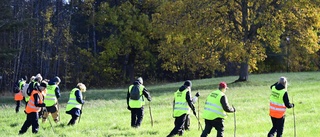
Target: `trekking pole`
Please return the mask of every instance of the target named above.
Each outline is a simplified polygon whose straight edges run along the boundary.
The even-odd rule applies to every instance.
[[[82,114],[82,112],[84,104],[82,104],[81,107],[81,114],[80,114],[78,123],[80,123],[81,118]],[[85,100],[85,96],[84,95],[83,100]]]
[[[54,129],[51,122],[50,118],[49,117],[47,118],[50,124],[52,130],[55,135]],[[44,107],[44,111],[48,113],[47,109],[45,108]]]
[[[197,115],[194,114],[196,118],[198,121],[198,126],[199,124],[201,129],[203,132],[203,129],[199,119]]]
[[[60,112],[60,106],[57,98],[57,103],[58,111],[58,115],[59,121],[61,121]]]
[[[198,116],[200,114],[199,111],[200,110],[199,107],[199,96],[198,99]],[[198,130],[200,130],[200,126],[201,126],[199,121],[198,126]]]
[[[149,109],[151,121],[151,125],[153,128],[153,119],[151,109],[151,105],[150,104],[151,104],[149,100],[149,108]]]
[[[236,137],[236,112],[234,112],[234,137]],[[232,107],[234,108],[233,104]]]
[[[296,137],[296,128],[295,115],[294,107],[293,106],[293,111],[294,125],[294,137]],[[293,95],[292,97],[292,104],[293,102]]]

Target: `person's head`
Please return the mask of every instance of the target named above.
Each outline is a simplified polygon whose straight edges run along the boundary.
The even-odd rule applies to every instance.
[[[138,77],[136,81],[137,81],[141,84],[143,84],[143,80],[142,77]]]
[[[189,87],[191,88],[192,86],[192,82],[190,80],[186,80],[184,83],[184,86]]]
[[[78,83],[77,85],[77,89],[78,87],[81,92],[86,92],[86,86],[82,83]]]
[[[226,82],[220,82],[219,85],[219,90],[223,92],[227,91],[225,90],[228,89],[227,84]]]
[[[46,90],[47,86],[47,82],[44,81],[40,83],[39,88],[38,90],[42,92]]]
[[[38,82],[41,82],[43,78],[42,77],[40,73],[38,73],[35,77],[35,79],[34,80]]]
[[[279,78],[278,84],[282,84],[285,88],[286,89],[287,89],[288,81],[287,83],[287,78],[285,77],[280,77],[280,80]]]
[[[54,77],[53,81],[56,85],[60,85],[58,84],[62,81],[61,80],[57,75],[56,77]]]

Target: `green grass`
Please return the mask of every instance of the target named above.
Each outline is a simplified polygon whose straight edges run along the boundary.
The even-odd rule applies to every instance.
[[[235,76],[207,79],[193,80],[192,93],[200,92],[200,114],[203,110],[204,102],[207,95],[212,91],[216,89],[219,82],[224,81],[228,82],[229,89],[226,93],[230,104],[234,105],[236,109],[237,137],[265,137],[271,127],[271,121],[268,114],[269,103],[270,85],[276,82],[280,76],[287,76],[289,83],[288,93],[291,101],[293,96],[295,107],[297,137],[319,137],[320,133],[318,130],[320,126],[319,121],[320,117],[319,112],[320,96],[319,92],[320,72],[304,72],[302,73],[278,73],[254,75],[249,75],[249,82],[235,83],[230,83],[238,78]],[[80,123],[73,126],[65,126],[71,117],[65,113],[65,107],[68,97],[69,90],[64,92],[60,101],[61,113],[61,123],[55,124],[51,118],[55,134],[51,128],[49,122],[42,124],[40,121],[40,129],[38,134],[33,135],[30,127],[25,136],[34,136],[45,137],[60,136],[85,137],[89,136],[94,137],[98,136],[113,137],[165,137],[173,128],[172,107],[173,93],[184,83],[182,82],[157,85],[145,85],[150,92],[153,100],[151,103],[154,126],[151,127],[148,105],[145,106],[144,118],[142,125],[139,129],[132,129],[130,126],[130,112],[126,108],[126,95],[127,89],[116,89],[94,90],[89,90],[85,93],[86,101]],[[26,116],[23,112],[16,114],[14,111],[14,105],[13,97],[5,96],[0,98],[1,103],[0,112],[0,136],[17,136],[19,130],[25,120]],[[294,126],[293,113],[292,109],[288,109],[287,112],[284,132],[283,137],[292,137],[294,134]],[[201,132],[198,129],[197,119],[191,115],[191,130],[184,134],[185,137],[193,137],[200,136]],[[225,136],[229,137],[233,136],[234,128],[234,122],[233,115],[231,112],[225,122]],[[217,131],[213,130],[209,136],[215,136]],[[204,120],[200,118],[202,126],[204,127]],[[194,105],[198,108],[198,104]]]

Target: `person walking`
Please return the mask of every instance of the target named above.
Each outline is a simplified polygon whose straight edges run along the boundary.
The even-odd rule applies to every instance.
[[[45,111],[42,117],[42,122],[45,123],[50,113],[52,116],[52,117],[56,123],[59,122],[59,113],[58,100],[60,97],[61,96],[59,86],[58,86],[61,81],[59,77],[57,76],[50,80],[47,87],[46,97],[45,95],[44,103],[46,104],[46,110],[48,111]]]
[[[194,115],[196,115],[195,107],[194,106],[192,102],[191,93],[192,82],[189,80],[188,80],[184,82],[184,84],[174,93],[173,110],[173,116],[175,119],[174,124],[175,126],[171,132],[166,136],[168,137],[172,137],[176,135],[176,134],[183,135],[185,126],[186,118],[187,120],[187,116],[189,113],[190,109],[190,107],[193,112]]]
[[[45,103],[43,103],[43,96],[41,92],[45,91],[48,83],[42,82],[39,86],[37,85],[30,95],[30,98],[26,107],[25,112],[27,115],[26,121],[24,123],[19,132],[19,134],[24,134],[32,124],[32,133],[38,133],[39,125],[38,121],[39,117],[39,115],[38,113],[41,109],[41,107],[45,107]]]
[[[38,74],[34,77],[31,77],[35,79],[31,80],[27,90],[27,95],[29,95],[25,97],[25,101],[28,102],[30,98],[30,96],[32,93],[32,91],[36,88],[34,87],[38,87],[42,80],[43,79],[40,73]]]
[[[82,83],[78,83],[76,87],[72,89],[69,96],[69,100],[66,107],[66,113],[70,115],[71,115],[72,118],[70,120],[67,125],[73,125],[75,124],[77,119],[79,118],[82,113],[82,108],[81,106],[86,102],[83,99],[82,92],[86,92],[86,86]]]
[[[141,125],[143,119],[144,113],[144,107],[143,107],[145,104],[145,99],[146,97],[148,101],[151,101],[151,96],[148,91],[143,84],[143,80],[142,77],[140,77],[136,79],[136,80],[133,84],[129,86],[127,94],[127,109],[131,111],[131,127],[135,128],[139,128]]]
[[[283,132],[284,128],[285,116],[286,108],[293,108],[295,104],[291,103],[290,104],[289,98],[287,92],[287,84],[288,86],[287,79],[284,77],[280,77],[279,81],[274,84],[270,86],[271,89],[269,114],[271,118],[272,123],[272,127],[269,132],[268,135],[268,137],[274,137],[275,133],[277,133],[277,136],[275,137],[282,137]]]
[[[205,127],[201,135],[201,137],[207,137],[209,133],[210,134],[213,127],[216,129],[217,133],[216,137],[223,137],[224,133],[224,126],[223,122],[226,117],[226,112],[232,113],[231,112],[236,112],[235,108],[229,106],[228,102],[227,97],[225,93],[228,88],[226,83],[224,82],[220,82],[219,85],[219,89],[214,91],[209,94],[206,100],[203,113],[202,116],[205,120]]]
[[[24,98],[22,92],[23,86],[25,85],[26,81],[27,78],[21,78],[16,85],[14,91],[14,100],[16,101],[16,105],[15,112],[18,113],[20,108],[21,102],[23,99]]]

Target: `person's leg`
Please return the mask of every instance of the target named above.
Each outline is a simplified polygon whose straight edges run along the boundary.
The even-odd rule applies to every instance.
[[[186,114],[184,114],[179,117],[176,117],[175,120],[174,124],[175,126],[174,128],[167,137],[170,137],[175,135],[179,133],[180,132],[182,132],[181,134],[183,134],[182,127],[183,128],[186,117]]]
[[[16,107],[15,110],[17,114],[19,112],[20,104],[21,101],[17,100],[19,101],[16,101]]]
[[[38,120],[39,116],[37,112],[33,112],[29,114],[31,114],[31,119],[32,129],[32,133],[38,133],[39,127],[39,125]]]
[[[137,124],[136,120],[137,122],[137,109],[135,108],[131,108],[131,127],[136,127],[136,122]]]
[[[31,125],[30,114],[25,115],[27,116],[26,120],[21,128],[19,132],[19,134],[24,134]]]
[[[209,133],[210,135],[213,126],[212,125],[212,121],[210,120],[206,120],[205,118],[205,127],[201,135],[201,137],[207,137],[208,135]]]
[[[53,120],[54,118],[55,123],[59,122],[59,111],[57,105],[54,105],[52,108],[51,113]]]
[[[284,128],[285,117],[283,117],[277,120],[277,137],[282,137],[283,132]]]
[[[218,118],[214,120],[215,129],[217,130],[217,137],[223,137],[224,135],[223,136],[224,132],[224,123],[223,125],[224,119],[220,118]]]
[[[71,114],[72,117],[68,124],[69,125],[74,125],[75,124],[78,117],[78,116],[73,114],[72,116]]]
[[[272,128],[270,130],[268,134],[268,137],[274,137],[274,135],[277,131],[276,124],[277,126],[277,119],[272,117],[271,118],[272,124]]]
[[[138,108],[137,111],[137,118],[136,127],[139,127],[141,124],[143,119],[144,113],[144,108],[142,107],[140,108]]]
[[[184,126],[183,130],[191,130],[189,129],[190,125],[190,115],[188,114],[187,113]]]
[[[47,119],[49,115],[49,112],[48,111],[44,111],[43,114],[42,119],[42,123],[46,122]]]

